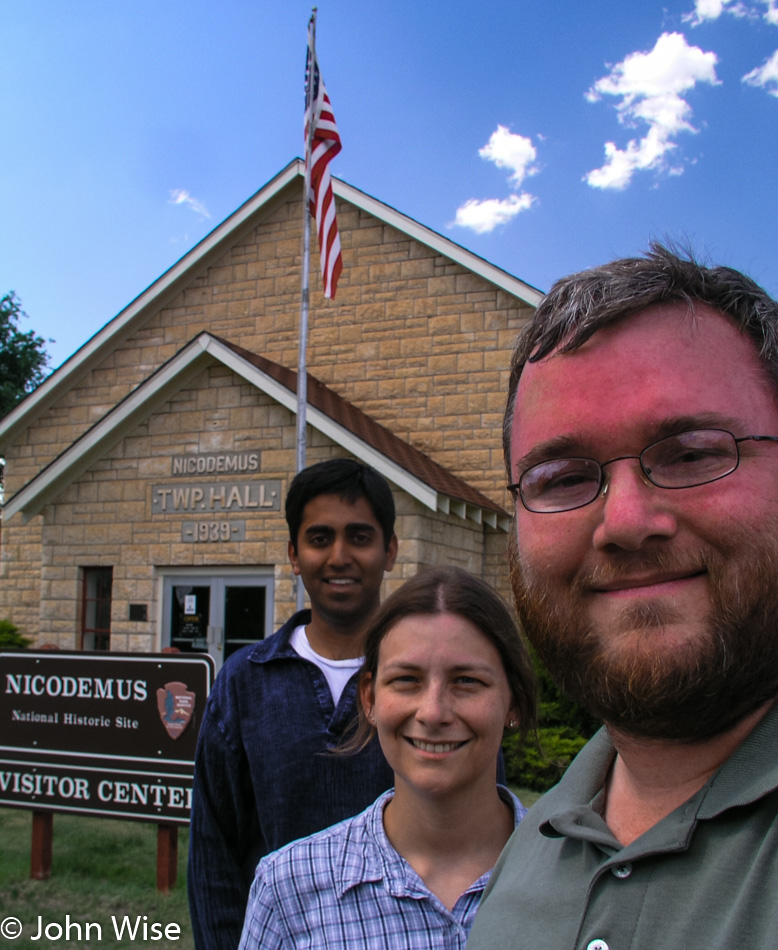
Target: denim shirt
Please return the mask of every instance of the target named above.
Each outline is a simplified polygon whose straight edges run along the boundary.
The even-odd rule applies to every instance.
[[[208,698],[197,746],[190,834],[188,874],[189,903],[197,950],[235,950],[239,943],[250,886],[259,858],[295,839],[311,834],[362,811],[395,782],[376,739],[357,755],[326,754],[337,746],[356,714],[356,674],[349,681],[336,708],[324,674],[312,663],[300,657],[288,643],[294,628],[311,622],[309,610],[294,615],[272,637],[239,650],[225,663]]]

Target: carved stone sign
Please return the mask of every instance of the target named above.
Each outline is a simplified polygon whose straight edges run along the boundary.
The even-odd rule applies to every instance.
[[[244,541],[246,536],[246,519],[232,519],[212,517],[208,519],[196,520],[186,520],[182,522],[182,541],[191,543],[214,542]]]
[[[253,451],[187,454],[171,457],[171,475],[181,477],[206,474],[240,474],[255,473],[260,470],[260,453],[257,449]]]
[[[219,513],[240,513],[279,510],[281,489],[279,480],[176,484],[158,484],[152,486],[152,514]]]
[[[195,748],[205,702],[214,677],[213,660],[208,655],[9,651],[0,653],[0,805],[187,824],[189,820]]]

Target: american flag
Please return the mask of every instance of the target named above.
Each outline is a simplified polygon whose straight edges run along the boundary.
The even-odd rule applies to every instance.
[[[313,19],[308,27],[308,45],[306,67],[306,91],[305,134],[306,149],[310,148],[310,155],[306,156],[309,163],[311,188],[309,194],[310,210],[316,221],[325,298],[334,298],[339,277],[342,270],[342,259],[329,166],[330,161],[341,151],[341,143],[329,97],[320,73],[314,47]]]

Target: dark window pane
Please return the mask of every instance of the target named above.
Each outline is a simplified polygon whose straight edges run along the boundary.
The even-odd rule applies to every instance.
[[[91,568],[86,567],[82,569],[83,577],[81,615],[82,619],[81,634],[81,648],[87,650],[108,650],[110,646],[112,577],[112,567]]]
[[[247,644],[263,638],[264,634],[266,588],[261,586],[227,586],[225,592],[224,645],[225,659],[238,649]]]

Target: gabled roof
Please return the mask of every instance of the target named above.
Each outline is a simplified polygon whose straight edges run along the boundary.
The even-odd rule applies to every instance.
[[[220,256],[244,231],[254,226],[254,218],[273,206],[274,201],[285,188],[304,176],[304,162],[296,158],[145,290],[78,350],[0,422],[0,450],[40,412],[44,411],[104,354],[132,332],[133,326],[151,310],[156,311],[177,294],[190,278],[190,270]],[[341,180],[333,177],[334,192],[337,196],[429,247],[531,306],[536,307],[544,296],[541,292],[425,226]]]
[[[207,332],[202,332],[157,370],[39,473],[9,500],[2,511],[5,522],[20,511],[26,520],[36,515],[92,464],[104,455],[130,431],[210,365],[222,364],[295,414],[297,410],[297,373]],[[478,491],[388,430],[308,373],[308,405],[306,416],[308,424],[381,473],[391,482],[429,508],[508,530],[509,518],[504,510]]]

